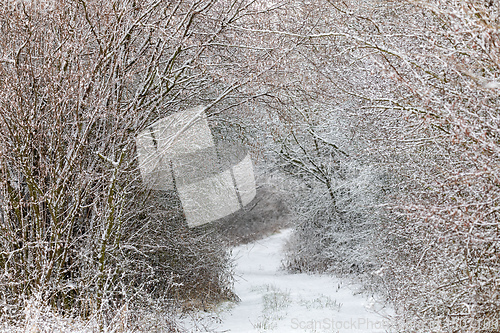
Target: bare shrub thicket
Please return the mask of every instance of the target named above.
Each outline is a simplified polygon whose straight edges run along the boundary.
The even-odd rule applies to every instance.
[[[296,183],[294,197],[291,201],[297,215],[296,231],[290,243],[287,266],[291,271],[304,271],[327,272],[337,274],[357,273],[371,271],[376,265],[373,253],[373,237],[380,218],[378,206],[381,201],[381,187],[383,183],[383,174],[371,165],[363,163],[358,155],[362,145],[350,141],[347,124],[341,119],[342,110],[330,109],[328,105],[324,104],[310,109],[296,107],[298,117],[293,121],[293,125],[278,138],[276,145],[281,170]]]
[[[253,1],[106,1],[0,2],[0,195],[1,202],[0,247],[0,319],[14,323],[22,318],[25,305],[36,300],[41,308],[49,306],[63,314],[94,318],[103,324],[110,322],[116,310],[123,306],[138,307],[152,303],[162,306],[174,299],[197,299],[201,305],[229,297],[231,281],[229,257],[216,235],[209,228],[189,230],[183,223],[178,201],[168,193],[148,190],[142,184],[135,155],[135,136],[152,122],[173,112],[200,104],[209,105],[215,113],[224,111],[216,108],[251,79],[243,66],[229,66],[243,58],[231,50],[248,50],[249,55],[270,51],[232,44],[228,26],[242,20],[250,13],[266,12],[265,6],[251,6]]]
[[[357,128],[359,119],[350,116],[367,104],[362,97],[364,91],[376,95],[377,91],[368,84],[382,81],[370,74],[377,67],[368,59],[359,59],[363,44],[352,36],[355,27],[351,14],[337,10],[327,1],[310,3],[297,1],[283,9],[283,17],[265,31],[269,36],[286,37],[294,46],[287,54],[286,61],[280,63],[262,85],[266,87],[265,93],[252,99],[252,105],[264,115],[258,121],[266,126],[267,134],[263,134],[266,150],[274,151],[274,156],[267,156],[270,166],[269,173],[286,183],[288,201],[295,211],[298,225],[289,250],[287,266],[293,271],[317,271],[344,274],[352,272],[368,271],[376,265],[373,240],[380,217],[379,207],[387,176],[366,154],[367,145]]]
[[[444,331],[465,331],[498,330],[499,303],[498,298],[498,220],[497,207],[499,203],[498,163],[499,57],[500,41],[498,31],[500,22],[498,2],[466,1],[462,2],[426,1],[417,4],[414,23],[405,30],[406,35],[419,36],[420,41],[412,48],[411,40],[399,37],[393,48],[397,51],[385,61],[387,70],[403,88],[402,93],[394,96],[401,108],[387,108],[389,116],[403,118],[405,122],[393,123],[399,131],[388,131],[394,153],[386,161],[392,163],[403,181],[401,194],[393,202],[400,219],[388,227],[394,234],[393,250],[395,261],[387,262],[388,272],[387,279],[395,283],[391,292],[397,300],[398,308],[419,319],[414,322],[421,331],[429,330],[429,325],[441,326]]]
[[[0,20],[0,166],[1,175],[0,294],[2,317],[19,318],[24,301],[36,295],[46,304],[85,316],[117,308],[133,297],[147,304],[150,296],[188,298],[201,293],[204,300],[229,297],[227,255],[210,230],[187,230],[178,217],[179,203],[168,193],[151,192],[142,187],[135,157],[134,136],[156,119],[189,106],[206,104],[211,125],[234,129],[254,150],[273,149],[277,155],[260,154],[296,192],[291,198],[302,220],[288,261],[293,269],[343,273],[376,269],[375,278],[385,289],[407,330],[426,330],[429,323],[440,324],[445,331],[478,331],[477,324],[498,317],[498,234],[499,32],[499,2],[433,0],[411,1],[283,1],[205,0],[97,2],[93,0],[46,2],[2,2]]]
[[[384,171],[389,186],[385,189],[385,206],[389,215],[381,221],[376,247],[382,269],[375,272],[400,316],[400,331],[427,331],[435,329],[446,331],[496,331],[499,327],[484,327],[497,323],[499,310],[498,293],[498,182],[499,38],[499,7],[496,1],[437,1],[417,1],[325,2],[323,20],[319,19],[305,46],[303,61],[315,69],[313,85],[329,103],[337,105],[350,115],[351,129],[357,141],[363,143],[360,160]],[[326,160],[322,154],[315,159],[315,163]],[[326,231],[324,241],[330,242]]]

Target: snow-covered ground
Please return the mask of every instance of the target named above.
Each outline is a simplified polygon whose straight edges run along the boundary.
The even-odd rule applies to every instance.
[[[192,314],[197,320],[184,319],[183,324],[190,332],[280,332],[346,332],[353,333],[362,332],[367,333],[386,332],[388,328],[387,310],[381,308],[374,299],[356,292],[356,286],[343,280],[324,275],[289,274],[281,269],[282,249],[292,231],[288,229],[262,240],[235,248],[233,252],[236,260],[236,275],[235,292],[242,300],[238,303],[225,303],[215,313],[209,314],[204,313]]]

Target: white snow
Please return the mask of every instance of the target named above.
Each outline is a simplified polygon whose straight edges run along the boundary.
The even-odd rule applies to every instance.
[[[356,292],[356,286],[340,279],[324,275],[290,274],[282,269],[281,261],[283,257],[282,249],[292,231],[288,229],[267,238],[234,249],[236,264],[235,272],[237,277],[234,288],[236,293],[242,300],[238,303],[225,303],[215,313],[204,315],[196,313],[197,327],[192,320],[184,320],[185,327],[191,332],[288,332],[347,332],[352,333],[363,332],[368,333],[387,332],[389,323],[387,312],[373,299]]]

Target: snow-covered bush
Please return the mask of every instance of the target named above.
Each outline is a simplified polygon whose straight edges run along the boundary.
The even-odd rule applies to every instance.
[[[333,203],[342,198],[331,194],[337,179],[343,179],[335,160],[348,165],[340,152],[330,146],[334,156],[323,148],[329,144],[316,136],[317,120],[328,116],[321,112],[312,120],[304,110],[320,104],[342,106],[351,121],[347,132],[364,145],[356,153],[361,165],[384,171],[391,179],[384,190],[386,215],[378,224],[382,247],[378,247],[382,266],[375,274],[386,287],[404,326],[401,331],[430,331],[426,325],[433,322],[445,331],[481,331],[480,322],[496,322],[500,307],[498,300],[498,196],[499,70],[499,3],[495,1],[452,1],[440,0],[418,1],[353,1],[340,3],[331,1],[303,3],[303,8],[315,19],[308,33],[294,31],[296,38],[304,37],[293,60],[304,65],[294,67],[295,73],[287,73],[292,79],[281,84],[284,90],[274,95],[282,111],[280,119],[292,128],[278,134],[285,148],[280,152],[286,162],[283,168],[302,178],[315,179],[316,184],[308,189],[312,199],[296,206],[316,207],[323,197],[331,197]],[[343,221],[334,209],[317,210],[312,207],[307,223],[323,228],[331,215],[335,221]],[[324,255],[321,251],[312,250],[306,255],[312,258]],[[320,242],[311,248],[329,248]],[[300,124],[309,124],[311,128],[300,128]],[[313,192],[321,188],[319,196]]]
[[[384,284],[401,320],[400,331],[447,331],[462,332],[497,331],[498,327],[486,327],[480,323],[496,324],[500,307],[498,299],[498,215],[499,193],[498,189],[499,115],[498,83],[500,75],[499,57],[499,3],[489,1],[436,1],[376,1],[368,2],[350,1],[344,5],[332,3],[332,16],[343,17],[343,22],[330,20],[330,36],[308,56],[326,79],[322,89],[327,91],[327,81],[331,82],[331,89],[338,99],[349,98],[361,107],[350,109],[352,117],[359,119],[356,130],[367,144],[366,157],[373,165],[380,166],[391,175],[391,191],[386,198],[387,218],[382,219],[380,236],[385,238],[382,249],[385,253],[382,270],[377,270],[380,282]],[[342,42],[351,46],[333,53]]]
[[[354,273],[371,273],[378,265],[375,254],[379,243],[377,236],[380,214],[380,209],[377,205],[377,195],[380,191],[380,180],[376,172],[368,167],[364,169],[359,169],[347,179],[343,179],[342,184],[335,188],[334,201],[319,184],[311,184],[311,188],[307,191],[302,192],[298,198],[298,224],[295,228],[295,232],[290,242],[287,257],[287,268],[293,271],[306,271],[325,272],[340,275]]]
[[[382,174],[374,167],[364,163],[358,156],[363,144],[350,141],[344,110],[326,105],[318,105],[313,108],[301,108],[295,103],[296,112],[289,111],[291,122],[283,122],[282,135],[276,138],[275,148],[278,157],[278,167],[288,176],[288,188],[294,192],[288,203],[292,206],[296,217],[296,231],[290,243],[286,265],[290,270],[327,272],[341,274],[364,271],[375,265],[374,249],[375,245],[373,239],[378,223],[382,181]]]
[[[497,82],[500,75],[500,67],[498,58],[500,41],[498,31],[500,17],[498,2],[465,1],[461,2],[435,1],[422,1],[417,8],[426,19],[430,40],[423,44],[420,54],[410,52],[410,46],[400,47],[397,54],[405,54],[405,60],[393,59],[392,64],[407,92],[411,92],[413,103],[404,103],[406,110],[388,113],[405,118],[407,122],[398,124],[399,136],[394,130],[388,140],[399,155],[397,159],[386,156],[403,178],[400,195],[394,199],[392,206],[399,217],[388,229],[394,237],[391,258],[397,258],[394,262],[388,261],[388,281],[394,282],[393,294],[403,315],[403,323],[413,322],[419,331],[429,331],[429,323],[446,331],[473,332],[498,330],[500,303],[498,299],[498,216],[496,208],[499,204],[498,169],[499,104]],[[410,64],[418,62],[418,68]]]
[[[227,256],[208,230],[187,230],[179,221],[175,200],[166,193],[149,192],[141,186],[135,155],[134,137],[149,124],[173,112],[199,104],[209,105],[209,121],[229,112],[239,127],[257,124],[259,141],[248,140],[255,148],[273,148],[279,158],[272,165],[288,174],[289,197],[301,220],[289,257],[290,268],[342,273],[375,269],[376,280],[385,285],[403,323],[419,325],[436,320],[448,331],[477,331],[473,323],[497,319],[500,309],[499,260],[499,97],[500,78],[499,1],[449,0],[395,1],[247,1],[243,0],[197,1],[81,1],[46,2],[14,1],[0,4],[0,280],[0,316],[16,319],[22,317],[24,304],[36,296],[54,309],[91,318],[96,312],[108,319],[131,299],[189,297],[198,291],[227,298]],[[457,327],[454,319],[461,318],[465,324]],[[378,208],[382,203],[386,209],[383,216]]]
[[[48,307],[56,314],[96,319],[99,325],[108,325],[122,307],[136,308],[159,299],[169,302],[195,297],[203,303],[230,296],[230,274],[229,259],[222,242],[208,230],[188,230],[183,224],[174,199],[167,194],[149,191],[143,187],[136,160],[135,136],[151,123],[169,114],[199,103],[223,100],[227,87],[215,88],[216,70],[209,74],[201,63],[208,41],[224,31],[219,21],[235,13],[225,2],[199,1],[105,1],[47,1],[48,6],[38,6],[37,2],[13,1],[11,5],[0,5],[0,321],[23,324],[25,306],[36,296],[41,309]]]

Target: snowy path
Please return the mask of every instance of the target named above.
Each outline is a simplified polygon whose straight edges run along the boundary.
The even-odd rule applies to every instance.
[[[356,287],[343,285],[342,280],[328,276],[299,274],[289,274],[281,270],[282,248],[291,231],[286,229],[280,233],[253,243],[236,247],[233,252],[237,261],[235,291],[241,299],[241,303],[224,305],[218,314],[220,321],[207,327],[189,328],[193,332],[211,331],[216,332],[235,332],[239,333],[250,332],[345,332],[354,333],[361,332],[368,333],[385,332],[384,326],[386,322],[382,316],[374,312],[375,303],[361,295],[354,295]]]

